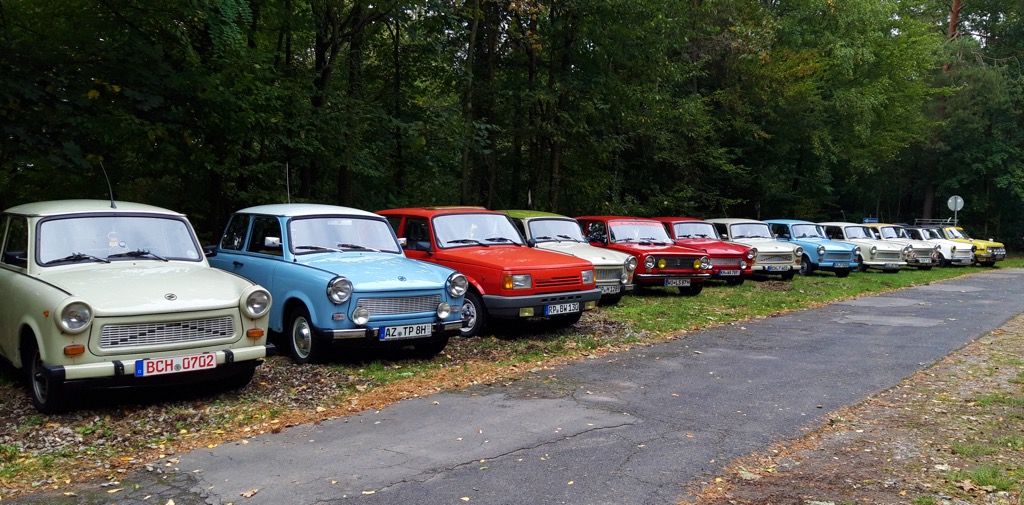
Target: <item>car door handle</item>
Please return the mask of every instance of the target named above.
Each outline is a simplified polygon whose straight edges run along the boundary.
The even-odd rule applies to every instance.
[[[240,262],[236,260],[237,261],[233,261],[233,265],[235,268],[239,268],[245,265],[243,264],[245,263]]]

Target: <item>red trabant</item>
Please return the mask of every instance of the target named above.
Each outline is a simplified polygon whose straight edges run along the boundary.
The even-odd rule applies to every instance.
[[[724,280],[731,285],[738,285],[743,283],[746,278],[753,277],[753,265],[756,259],[757,249],[741,244],[721,240],[713,224],[696,218],[688,217],[657,217],[652,218],[662,223],[670,237],[674,238],[677,245],[698,249],[708,255],[711,261],[712,269],[712,278]]]
[[[618,216],[584,216],[576,218],[584,234],[592,245],[612,249],[634,255],[639,260],[634,275],[634,283],[640,286],[658,286],[677,287],[682,295],[696,295],[701,292],[704,280],[711,276],[711,263],[709,257],[701,251],[687,247],[676,245],[660,222],[652,219]]]
[[[526,244],[508,215],[478,207],[423,207],[382,210],[377,212],[389,220],[403,245],[407,257],[439,264],[457,270],[466,276],[470,284],[463,306],[463,316],[468,322],[461,332],[465,336],[479,335],[491,319],[505,319],[547,317],[556,324],[568,326],[578,321],[583,311],[593,309],[602,295],[596,284],[594,266],[590,262],[568,255],[532,248]]]

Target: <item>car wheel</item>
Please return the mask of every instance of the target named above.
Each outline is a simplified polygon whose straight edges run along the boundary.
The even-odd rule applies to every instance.
[[[994,260],[990,262],[986,261],[987,262],[978,262],[978,265],[984,267],[993,267],[995,264]]]
[[[39,350],[34,339],[29,338],[30,342],[26,350],[23,366],[27,372],[30,391],[32,395],[33,404],[38,411],[45,414],[55,414],[66,412],[71,407],[71,403],[62,383],[50,380],[45,371]]]
[[[858,260],[859,266],[858,264],[857,270],[861,272],[867,272],[869,268],[864,262],[862,257],[858,256]]]
[[[795,273],[791,270],[791,271],[786,272],[781,275],[781,279],[787,281],[791,280],[795,277]]]
[[[839,270],[835,271],[835,274],[837,278],[844,278],[849,276],[851,272],[851,270],[847,269],[842,269],[844,270]]]
[[[678,288],[681,295],[686,296],[695,296],[699,294],[703,289],[703,283],[698,283],[696,284],[691,284],[691,286],[681,286]]]
[[[566,328],[572,326],[580,320],[582,316],[582,312],[578,312],[576,313],[550,317],[549,320],[550,325],[556,328]]]
[[[804,276],[808,276],[812,274],[814,270],[814,268],[811,264],[808,256],[804,255],[801,260],[800,268],[799,269],[799,273]]]
[[[419,343],[413,344],[414,353],[418,358],[429,359],[435,356],[443,351],[449,342],[449,337],[444,337],[439,339],[432,339]]]
[[[938,257],[936,261],[936,266],[941,267],[947,267],[951,266],[951,261],[945,258],[943,254],[939,253]]]
[[[601,305],[614,305],[618,303],[622,298],[623,294],[615,294],[617,295],[603,296],[601,297],[600,302]]]
[[[466,337],[471,337],[479,335],[482,331],[487,321],[486,309],[483,305],[480,295],[471,290],[466,292],[463,304],[462,315],[467,321],[467,325],[461,329],[461,336]]]
[[[737,286],[742,285],[745,281],[745,279],[741,278],[731,278],[733,279],[728,279],[727,278],[726,283],[731,286]]]
[[[314,329],[310,321],[310,315],[305,306],[300,305],[291,311],[289,318],[288,333],[288,342],[290,354],[295,362],[300,364],[315,363],[321,360],[324,353],[315,341]]]

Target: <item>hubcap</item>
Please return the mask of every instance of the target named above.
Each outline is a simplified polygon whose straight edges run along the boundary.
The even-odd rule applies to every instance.
[[[304,317],[299,317],[294,320],[292,332],[293,347],[298,357],[304,359],[309,356],[312,343],[312,337],[308,321]]]
[[[42,403],[46,403],[48,396],[48,383],[41,366],[41,360],[38,354],[33,358],[32,369],[32,381],[33,391],[37,399]]]
[[[461,330],[463,334],[468,334],[474,329],[477,323],[477,310],[475,304],[471,302],[468,298],[466,298],[463,305],[463,314],[469,324]]]

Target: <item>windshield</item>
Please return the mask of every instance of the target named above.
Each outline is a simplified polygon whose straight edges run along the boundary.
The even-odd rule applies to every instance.
[[[662,225],[656,222],[637,222],[613,222],[610,226],[611,233],[610,237],[613,242],[651,244],[656,244],[665,245],[673,242]]]
[[[866,227],[860,226],[849,226],[845,228],[847,239],[868,239],[873,237]]]
[[[937,229],[932,229],[922,228],[918,230],[923,240],[941,240],[945,238],[942,235]]]
[[[44,220],[39,226],[37,238],[38,248],[35,260],[42,265],[53,265],[89,261],[95,262],[153,260],[174,260],[201,261],[203,256],[191,228],[184,219],[172,216],[132,215],[84,215],[79,216]]]
[[[688,238],[704,238],[717,239],[718,237],[713,225],[705,222],[682,222],[673,224],[675,237],[679,239]]]
[[[826,238],[825,234],[817,224],[794,224],[792,227],[793,235],[793,239],[816,238]]]
[[[465,214],[446,214],[437,216],[433,219],[433,223],[436,239],[440,247],[445,248],[475,245],[482,245],[486,246],[506,244],[522,245],[523,241],[517,229],[506,215],[500,214],[467,213]]]
[[[886,239],[903,238],[908,238],[903,230],[895,227],[881,227],[876,229],[878,229],[880,233],[882,238]],[[903,232],[901,236],[900,232]]]
[[[953,228],[945,228],[945,232],[946,231],[949,238],[954,239],[965,239],[970,240],[971,238],[966,232],[961,229]]]
[[[585,242],[581,229],[575,220],[569,219],[534,219],[529,222],[530,236],[535,240],[539,242],[550,241],[566,241]]]
[[[745,223],[743,224],[735,224],[730,226],[731,236],[732,239],[765,238],[773,238],[768,225],[764,223]]]
[[[365,217],[339,216],[328,216],[324,217],[304,218],[293,219],[289,224],[290,248],[297,254],[306,254],[334,250],[368,250],[393,253],[400,253],[400,248],[390,226],[385,220]]]

